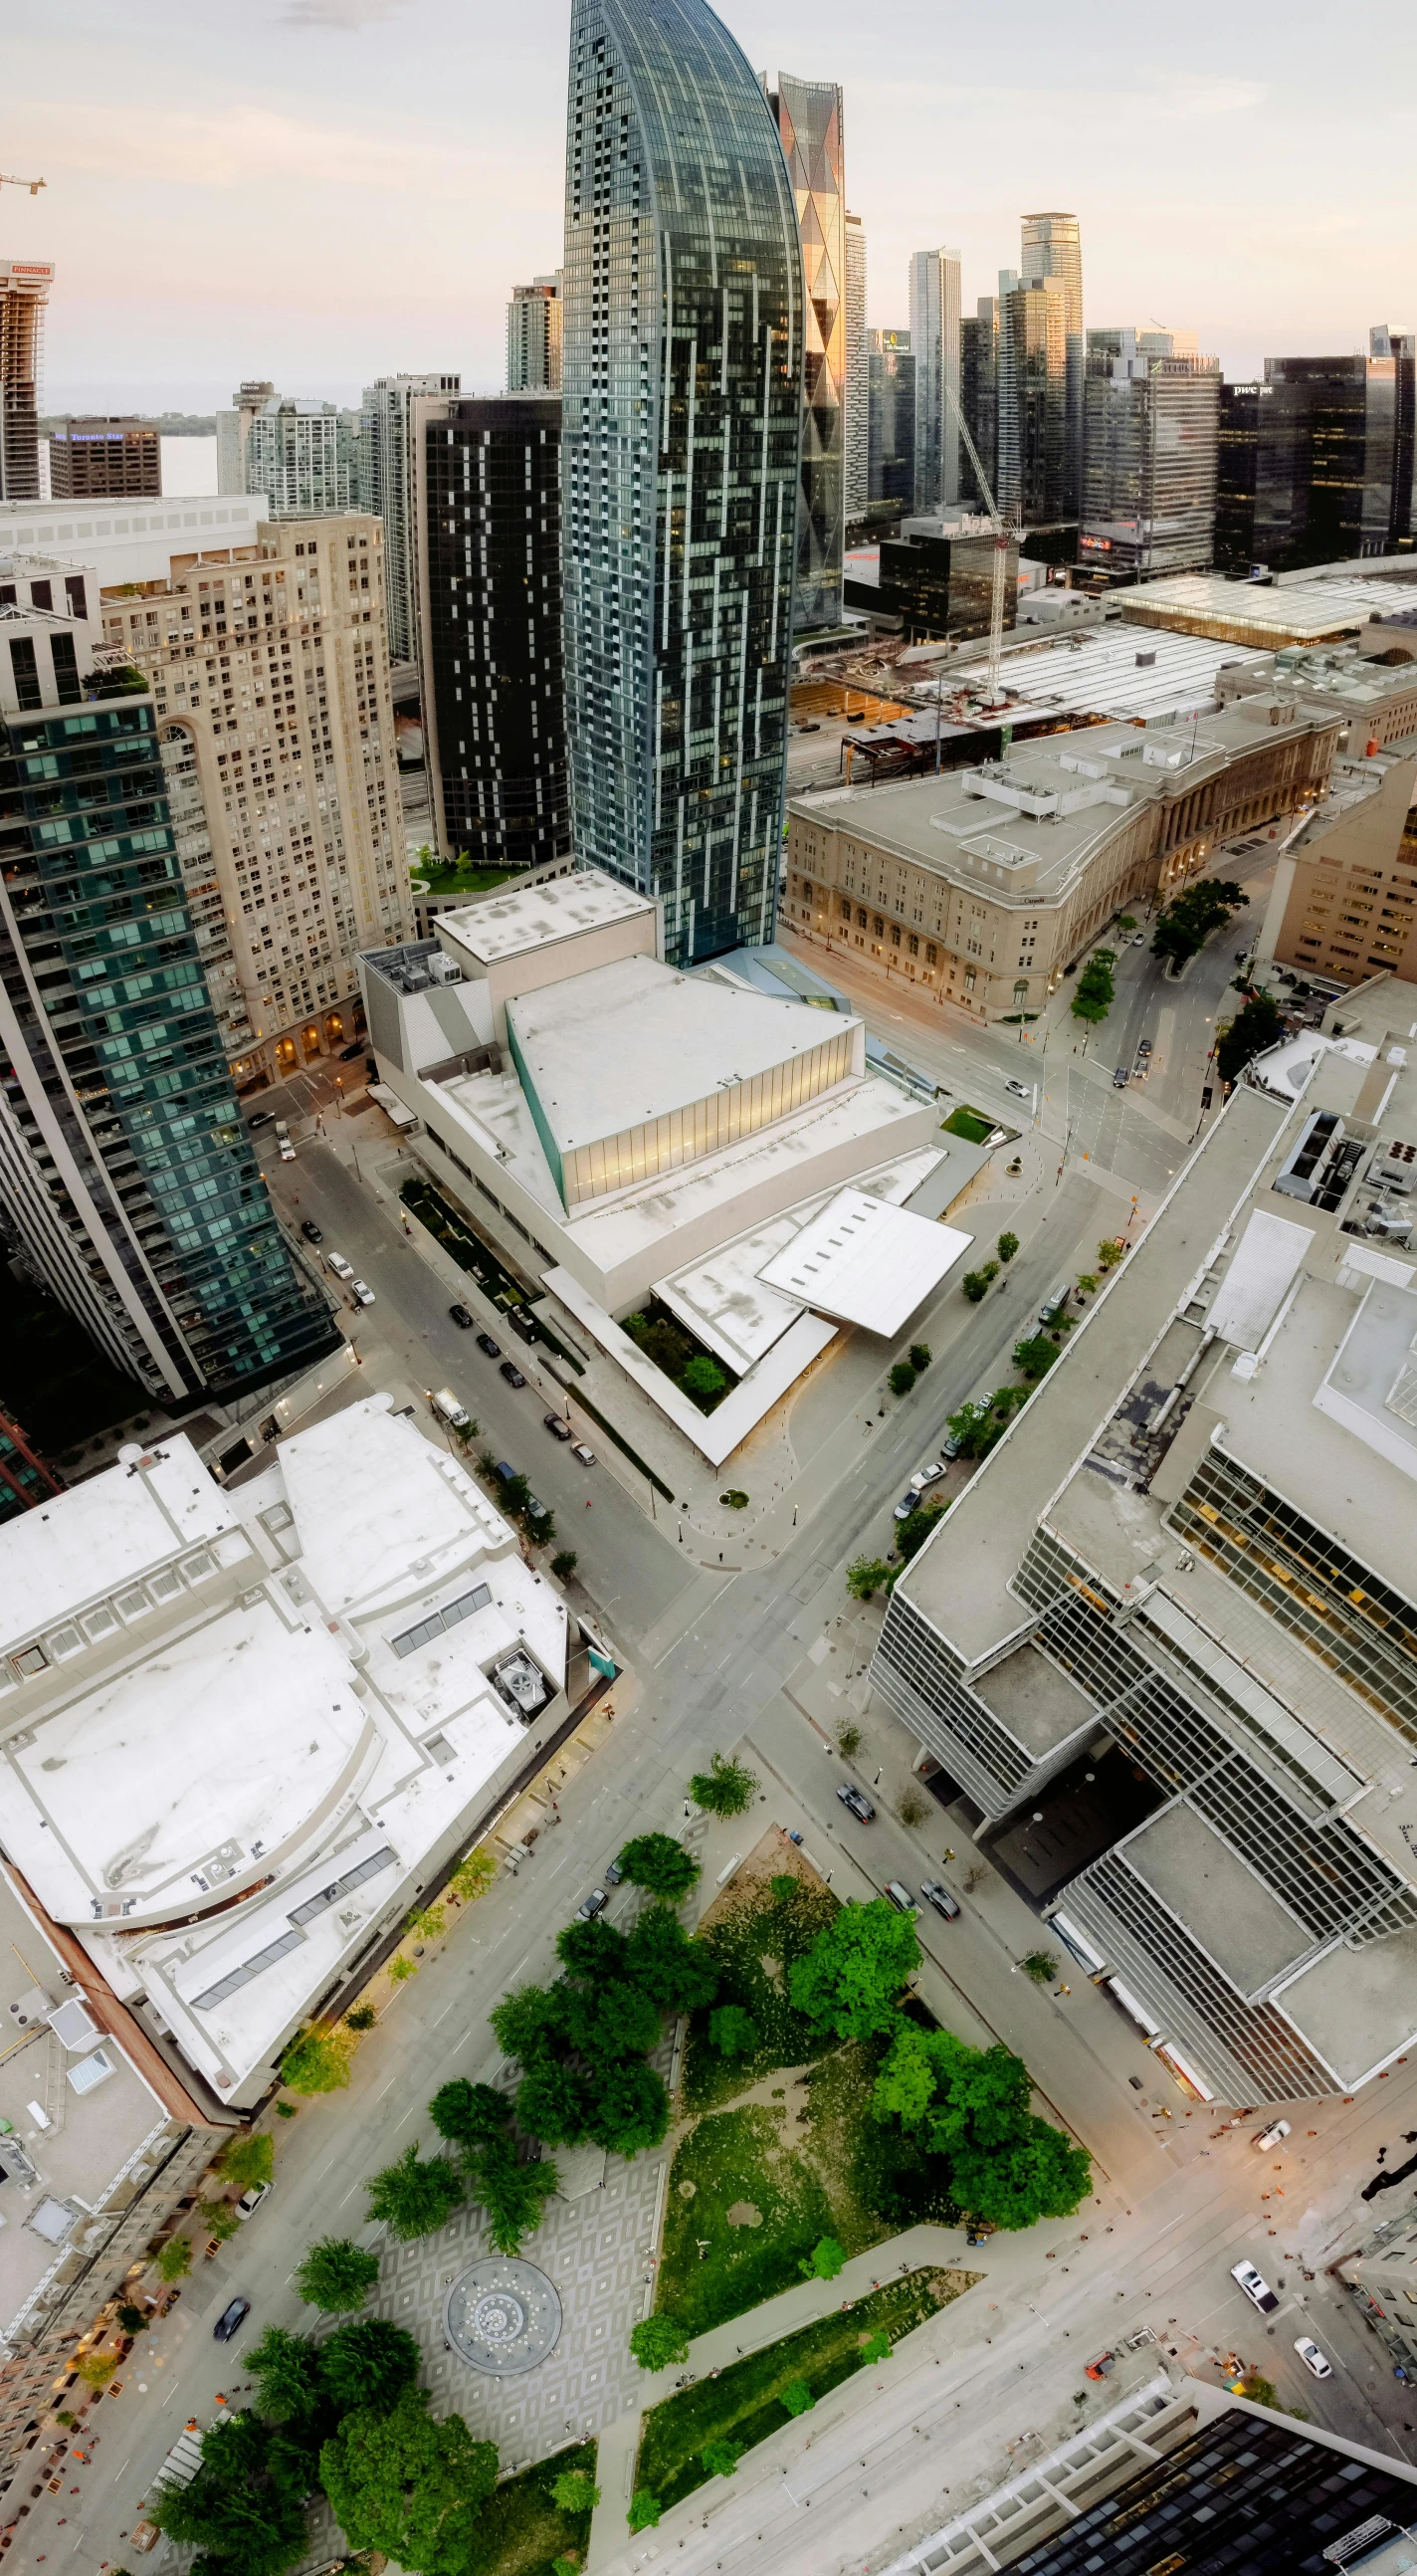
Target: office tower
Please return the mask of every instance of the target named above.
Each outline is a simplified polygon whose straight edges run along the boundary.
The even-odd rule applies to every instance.
[[[847,327],[843,111],[841,87],[779,75],[777,88],[766,93],[777,123],[797,213],[803,270],[803,423],[793,628],[798,633],[840,625],[846,453]]]
[[[412,453],[412,406],[421,399],[437,400],[460,393],[460,376],[449,372],[384,376],[363,392],[360,421],[357,506],[381,518],[384,532],[383,558],[388,622],[388,651],[392,664],[407,664],[417,659],[418,540],[414,506],[415,469]]]
[[[349,417],[331,402],[274,396],[253,413],[245,448],[247,490],[264,493],[272,519],[305,518],[315,514],[349,510],[354,504],[358,470],[357,436]]]
[[[1054,278],[1062,284],[1064,299],[1065,380],[1062,478],[1056,516],[1064,520],[1077,518],[1080,506],[1084,429],[1084,385],[1085,355],[1080,227],[1076,215],[1053,212],[1023,217],[1020,279],[1026,284]]]
[[[914,507],[918,514],[952,508],[960,499],[958,409],[961,388],[960,367],[961,288],[959,254],[946,248],[915,253],[910,262],[911,348],[915,359],[916,394]]]
[[[97,646],[98,603],[93,575],[13,556],[4,565],[10,601],[0,646],[0,797],[7,817],[7,857],[0,895],[0,1202],[27,1262],[113,1361],[156,1399],[178,1406],[205,1394],[227,1399],[300,1369],[338,1346],[330,1313],[285,1246],[238,1109],[183,884],[159,744],[161,712],[123,654]]]
[[[975,316],[964,319],[961,326],[961,409],[991,490],[997,495],[998,469],[998,382],[1001,303],[998,297],[980,297]],[[985,500],[973,465],[961,443],[960,470],[962,498],[982,504]]]
[[[563,360],[563,474],[566,688],[574,840],[578,856],[664,901],[666,953],[678,963],[772,937],[780,845],[803,389],[801,248],[786,165],[767,101],[739,48],[703,0],[681,0],[671,25],[645,0],[576,0],[571,29]]]
[[[1196,354],[1194,336],[1128,326],[1087,332],[1084,484],[1078,558],[1080,565],[1114,583],[1210,567],[1214,550],[1220,379],[1218,360]]]
[[[1393,497],[1390,542],[1394,547],[1410,542],[1417,529],[1417,494],[1413,494],[1417,467],[1417,333],[1385,324],[1371,327],[1369,357],[1395,361],[1395,407]]]
[[[1222,570],[1243,572],[1258,564],[1277,572],[1386,552],[1411,530],[1411,478],[1406,463],[1409,362],[1401,357],[1331,356],[1265,359],[1263,382],[1226,388],[1222,397],[1216,559]]]
[[[858,518],[867,504],[869,489],[869,373],[866,319],[867,297],[867,260],[865,231],[858,215],[845,214],[846,336],[846,410],[844,518]]]
[[[560,271],[535,278],[529,286],[515,286],[507,310],[507,392],[560,392],[562,380],[562,280]]]
[[[366,514],[261,524],[258,552],[224,563],[201,560],[133,597],[110,593],[102,602],[106,640],[129,654],[151,683],[205,968],[234,1076],[243,1089],[322,1056],[337,1058],[358,1034],[357,952],[410,934],[411,900],[395,758],[379,522]]]
[[[40,387],[45,310],[55,272],[53,263],[0,259],[0,501],[26,501],[41,498],[39,439]]]
[[[1268,389],[1258,380],[1220,384],[1217,433],[1217,488],[1213,564],[1226,574],[1247,574],[1255,565],[1255,510],[1262,417],[1268,405]]]
[[[1039,284],[1018,283],[1001,296],[997,406],[998,504],[1004,517],[1020,527],[1046,526],[1065,520],[1068,483],[1066,393],[1066,298],[1062,281],[1051,276]]]
[[[245,380],[233,395],[231,409],[216,411],[218,496],[242,495],[247,491],[246,460],[251,424],[257,412],[276,395],[274,383],[268,380]]]
[[[561,569],[561,397],[540,393],[430,405],[422,428],[421,699],[437,849],[478,866],[525,867],[568,853],[570,830],[564,711]]]
[[[0,1408],[0,1522],[32,1508],[64,1490],[63,1479],[50,1467],[15,1418]]]
[[[869,409],[868,442],[868,502],[895,501],[906,511],[913,509],[915,477],[915,363],[908,330],[874,330],[867,334]]]
[[[51,494],[54,499],[162,497],[160,438],[156,423],[121,417],[70,417],[49,438]]]

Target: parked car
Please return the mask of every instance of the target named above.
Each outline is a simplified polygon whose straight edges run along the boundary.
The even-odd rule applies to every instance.
[[[623,1882],[624,1872],[621,1860],[618,1855],[607,1867],[605,1875],[608,1886],[617,1886]]]
[[[902,1522],[911,1517],[918,1507],[920,1498],[912,1488],[904,1494],[893,1508],[893,1517],[898,1522]]]
[[[1312,2338],[1303,2335],[1294,2341],[1294,2348],[1306,2368],[1318,2379],[1325,2379],[1333,2375],[1332,2366]]]
[[[501,1362],[500,1373],[506,1382],[515,1389],[524,1388],[527,1382],[525,1377],[511,1360]]]
[[[250,2312],[251,2303],[247,2298],[238,2296],[231,2301],[216,2321],[213,2329],[214,2339],[225,2344],[231,2341]]]
[[[1015,1078],[1008,1078],[1005,1083],[1006,1091],[1018,1099],[1026,1101],[1030,1100],[1032,1095],[1029,1086]]]
[[[1287,2120],[1280,2118],[1269,2125],[1255,2140],[1256,2147],[1262,2151],[1269,2150],[1278,2145],[1291,2134],[1291,2125]]]
[[[913,1474],[910,1480],[910,1490],[917,1495],[921,1494],[944,1475],[945,1469],[943,1461],[935,1461]]]
[[[352,1282],[354,1275],[352,1266],[345,1257],[337,1252],[331,1251],[325,1255],[327,1266],[338,1278],[345,1282]]]
[[[571,1445],[572,1455],[582,1464],[588,1466],[595,1463],[595,1454],[585,1443],[573,1441]]]
[[[494,1462],[494,1474],[504,1483],[509,1483],[516,1479],[518,1472],[509,1462],[503,1460]]]
[[[308,1218],[302,1221],[301,1230],[306,1240],[317,1246],[323,1242],[323,1231],[313,1219]]]
[[[477,1346],[488,1356],[495,1359],[500,1357],[500,1347],[489,1333],[480,1331],[477,1335]]]
[[[1231,2275],[1242,2291],[1262,2313],[1273,2313],[1278,2307],[1278,2299],[1257,2269],[1247,2261],[1243,2260],[1231,2267]]]
[[[1130,1073],[1128,1068],[1118,1066],[1114,1071],[1112,1079],[1114,1087],[1127,1087],[1130,1079]]]
[[[553,1438],[563,1443],[570,1444],[572,1439],[571,1430],[561,1416],[549,1412],[544,1418],[544,1427]]]
[[[364,1281],[354,1277],[350,1282],[351,1292],[361,1307],[370,1307],[376,1302],[374,1293]]]
[[[898,1880],[888,1880],[885,1885],[884,1892],[887,1898],[898,1911],[913,1915],[916,1910],[908,1889]]]
[[[447,1386],[436,1391],[432,1397],[433,1408],[442,1421],[455,1431],[471,1434],[473,1427],[471,1418],[454,1391]]]
[[[603,1911],[608,1901],[607,1889],[596,1886],[577,1909],[576,1919],[580,1921],[591,1921]]]
[[[860,1821],[873,1821],[876,1813],[874,1806],[866,1794],[852,1783],[844,1783],[838,1787],[837,1797]]]
[[[1143,931],[1139,931],[1133,935],[1131,943],[1134,946],[1144,946],[1146,941],[1146,933]]]
[[[528,1492],[525,1509],[528,1516],[537,1520],[549,1517],[549,1506],[533,1493]]]
[[[960,1436],[948,1430],[941,1444],[943,1458],[948,1462],[957,1459],[960,1453],[961,1445]]]
[[[464,1305],[455,1301],[448,1309],[450,1318],[461,1329],[470,1329],[473,1325],[473,1317]]]
[[[250,2188],[240,2196],[236,2204],[238,2217],[244,2220],[252,2218],[273,2188],[273,2183],[269,2179]]]
[[[364,1053],[364,1041],[360,1040],[346,1047],[340,1051],[338,1060],[342,1062],[350,1062],[355,1060]]]
[[[932,1880],[923,1883],[921,1890],[922,1898],[938,1913],[949,1922],[960,1918],[961,1905],[942,1882]]]

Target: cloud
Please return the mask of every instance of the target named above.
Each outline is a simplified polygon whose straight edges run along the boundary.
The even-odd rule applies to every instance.
[[[141,116],[141,180],[200,189],[232,190],[256,181],[290,182],[302,188],[351,186],[366,191],[440,197],[465,193],[488,163],[486,152],[443,148],[423,135],[415,146],[410,137],[378,126],[325,125],[252,103],[186,111],[147,106]],[[132,126],[100,102],[29,102],[28,127],[56,165],[113,178],[134,178]],[[508,181],[515,176],[515,155],[507,144],[504,156]]]
[[[353,33],[367,25],[389,19],[407,4],[407,0],[288,0],[277,22],[288,27],[325,29]]]

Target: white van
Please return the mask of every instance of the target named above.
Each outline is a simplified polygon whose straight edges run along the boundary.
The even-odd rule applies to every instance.
[[[435,1392],[432,1399],[434,1409],[443,1421],[456,1431],[471,1430],[471,1418],[452,1390],[446,1387]]]

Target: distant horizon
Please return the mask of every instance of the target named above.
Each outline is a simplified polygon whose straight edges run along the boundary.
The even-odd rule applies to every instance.
[[[61,21],[43,0],[9,0],[5,167],[48,182],[43,196],[0,190],[0,253],[55,260],[43,397],[46,408],[222,408],[243,376],[352,405],[377,374],[456,368],[474,393],[502,387],[505,305],[514,285],[561,261],[568,0],[531,0],[485,27],[452,0],[261,0],[239,36],[215,0],[145,0],[140,36],[96,0],[70,0]],[[1231,381],[1258,376],[1264,356],[1364,352],[1373,322],[1417,323],[1410,122],[1417,21],[1392,0],[1366,0],[1366,42],[1334,44],[1331,15],[1311,0],[1253,0],[1249,11],[1193,0],[1182,30],[1109,0],[1060,21],[1050,0],[1017,0],[1006,22],[945,40],[928,0],[897,0],[887,39],[842,0],[721,0],[720,11],[751,64],[842,84],[848,203],[866,230],[870,324],[903,325],[910,253],[945,241],[961,251],[964,313],[1019,261],[1021,216],[1042,207],[1078,213],[1088,323],[1164,320],[1194,333]]]

